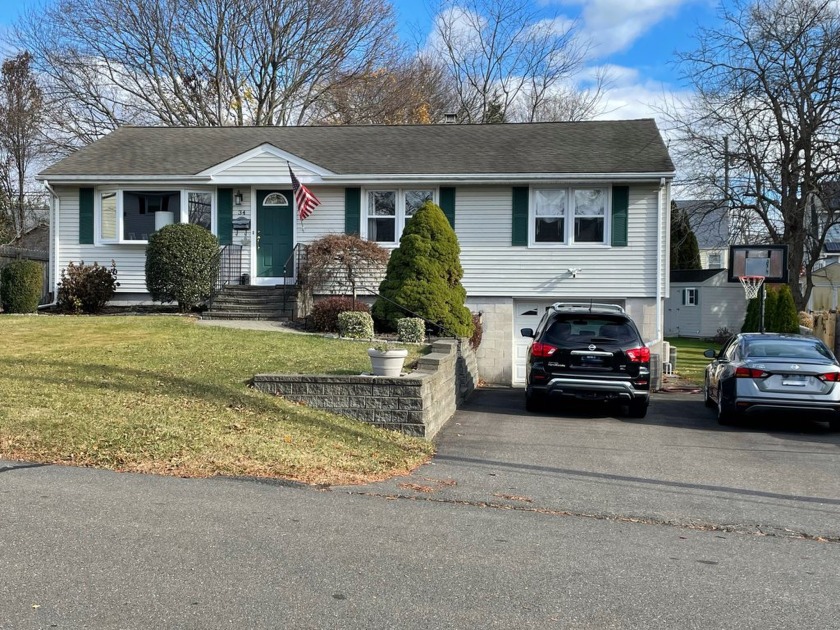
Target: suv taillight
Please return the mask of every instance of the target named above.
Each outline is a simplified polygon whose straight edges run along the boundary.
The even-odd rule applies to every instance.
[[[533,357],[544,358],[550,357],[557,351],[557,347],[553,346],[549,344],[538,342],[534,342],[531,347],[531,353]]]
[[[650,362],[650,348],[644,346],[642,347],[625,350],[625,354],[630,362],[637,363],[646,363]]]

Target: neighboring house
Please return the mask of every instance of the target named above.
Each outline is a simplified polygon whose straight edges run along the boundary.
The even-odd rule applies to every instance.
[[[836,259],[827,261],[822,267],[815,269],[812,273],[811,278],[813,285],[807,308],[810,311],[820,311],[837,310],[840,303],[840,261]],[[804,284],[805,279],[803,276],[800,281]]]
[[[722,269],[704,269],[702,270],[676,270],[670,272],[670,294],[665,303],[665,330],[667,336],[706,338],[714,337],[720,329],[725,328],[734,333],[740,331],[746,314],[747,302],[742,285],[738,283],[728,283],[727,278],[727,271]]]
[[[144,272],[146,242],[155,227],[171,220],[198,223],[219,236],[221,243],[241,248],[240,268],[254,284],[271,285],[284,282],[282,269],[294,248],[331,232],[357,233],[390,249],[397,247],[404,226],[419,203],[430,198],[441,206],[458,234],[469,309],[482,314],[484,333],[478,356],[482,379],[494,383],[524,383],[524,354],[530,340],[520,337],[519,328],[535,326],[546,306],[557,300],[616,302],[625,306],[651,344],[661,340],[667,278],[670,188],[675,169],[654,121],[650,120],[478,125],[172,128],[121,128],[45,170],[39,176],[52,192],[53,284],[70,261],[116,263],[120,279],[119,301],[147,301]],[[322,202],[304,222],[296,219],[288,167]]]
[[[728,247],[730,243],[730,226],[729,213],[724,201],[702,200],[676,200],[675,204],[678,209],[688,214],[689,224],[697,239],[702,269],[725,269],[728,265]]]

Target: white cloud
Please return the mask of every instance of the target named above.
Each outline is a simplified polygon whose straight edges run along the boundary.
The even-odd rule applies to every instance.
[[[560,0],[560,4],[581,6],[581,17],[584,33],[591,38],[592,50],[595,55],[603,57],[613,53],[626,50],[639,38],[660,21],[677,14],[682,6],[699,0]]]

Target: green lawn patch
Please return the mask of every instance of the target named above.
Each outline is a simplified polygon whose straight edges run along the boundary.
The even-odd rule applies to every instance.
[[[405,473],[429,459],[434,447],[425,440],[413,438],[260,393],[246,385],[254,373],[330,374],[357,374],[369,371],[368,344],[309,335],[198,326],[192,318],[157,316],[123,317],[39,316],[0,316],[0,337],[4,346],[0,359],[0,458],[59,463],[184,476],[238,475],[288,478],[310,483],[359,483]],[[412,348],[409,362],[420,352]]]
[[[675,373],[686,380],[702,386],[705,368],[711,360],[703,356],[703,352],[708,349],[720,350],[720,346],[709,340],[690,338],[673,337],[664,339],[677,349],[677,356]]]

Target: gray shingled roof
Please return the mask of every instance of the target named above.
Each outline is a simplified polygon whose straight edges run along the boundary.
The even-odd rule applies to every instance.
[[[653,119],[642,120],[478,125],[285,127],[196,127],[192,128],[124,127],[81,149],[43,171],[41,177],[61,176],[194,175],[263,144],[267,143],[337,174],[428,174],[561,173],[671,173],[675,169]]]

